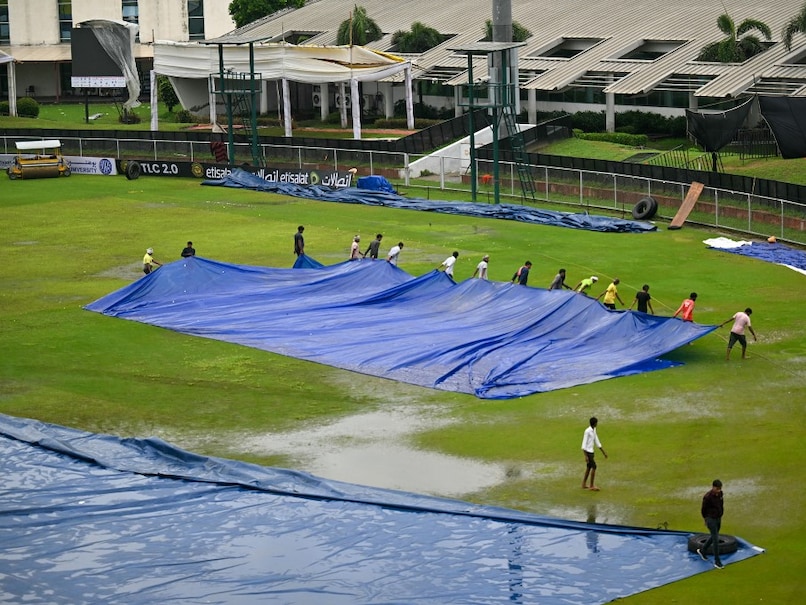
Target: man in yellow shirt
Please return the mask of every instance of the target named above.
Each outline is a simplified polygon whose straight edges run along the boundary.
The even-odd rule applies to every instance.
[[[148,274],[154,269],[154,265],[161,266],[163,265],[157,261],[153,257],[153,248],[148,248],[143,258],[143,273]]]
[[[616,310],[616,305],[615,303],[617,299],[621,305],[625,306],[617,291],[617,286],[620,282],[619,278],[615,278],[612,283],[608,286],[606,290],[597,297],[598,300],[603,297],[603,302],[604,306],[611,310]]]

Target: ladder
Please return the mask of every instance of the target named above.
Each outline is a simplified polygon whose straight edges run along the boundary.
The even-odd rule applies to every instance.
[[[505,105],[501,108],[500,115],[504,121],[508,135],[508,139],[518,177],[520,182],[522,193],[522,198],[524,201],[529,198],[536,202],[536,189],[531,167],[526,149],[523,135],[516,120],[514,105]]]

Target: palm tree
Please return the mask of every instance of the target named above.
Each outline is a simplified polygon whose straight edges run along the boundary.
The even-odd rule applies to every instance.
[[[529,30],[516,21],[513,21],[512,26],[512,42],[524,42],[532,35]],[[487,19],[485,23],[485,36],[482,41],[492,41],[493,37],[492,28],[492,20]]]
[[[373,19],[367,16],[366,8],[355,5],[351,17],[340,24],[337,36],[337,44],[342,45],[365,45],[368,43],[379,39],[383,36],[383,32]]]
[[[720,62],[725,63],[736,62],[740,63],[766,50],[765,46],[757,36],[747,33],[754,30],[760,33],[767,41],[771,41],[772,33],[768,25],[755,19],[746,19],[736,26],[734,20],[726,13],[717,17],[717,25],[720,31],[726,36],[723,40],[706,45],[701,51],[696,60],[701,61]]]
[[[783,41],[787,50],[791,50],[792,40],[796,33],[806,33],[806,3],[800,8],[800,12],[789,21],[785,26],[782,33]]]
[[[426,26],[420,22],[416,22],[412,24],[410,31],[398,31],[393,34],[392,41],[397,47],[398,52],[407,53],[422,53],[438,45],[443,41],[443,37],[436,29]]]

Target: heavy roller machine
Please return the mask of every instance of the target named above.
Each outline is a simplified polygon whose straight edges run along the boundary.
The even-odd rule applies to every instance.
[[[16,143],[17,153],[13,163],[7,170],[8,177],[13,180],[20,179],[53,178],[61,176],[69,177],[71,173],[69,164],[63,157],[61,153],[61,144],[59,140],[44,140],[40,141],[25,141]]]

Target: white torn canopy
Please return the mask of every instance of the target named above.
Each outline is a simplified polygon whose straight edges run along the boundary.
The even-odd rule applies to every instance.
[[[280,44],[254,44],[254,70],[265,80],[285,79],[290,81],[317,84],[322,82],[375,81],[394,75],[406,69],[411,64],[403,58],[358,46],[297,46],[280,42]],[[157,42],[154,47],[154,68],[157,73],[174,77],[205,79],[212,75],[218,75],[220,70],[218,46],[189,43]],[[224,64],[228,70],[245,73],[250,72],[250,54],[248,45],[224,46]]]

